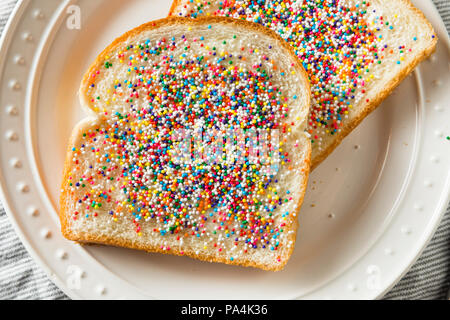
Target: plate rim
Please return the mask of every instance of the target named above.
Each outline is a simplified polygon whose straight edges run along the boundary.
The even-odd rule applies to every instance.
[[[3,188],[4,180],[2,171],[0,171],[0,200],[7,214],[9,220],[20,240],[32,258],[44,271],[52,282],[69,297],[75,299],[83,299],[73,290],[69,290],[66,285],[60,281],[59,277],[53,276],[52,268],[44,262],[37,250],[28,240],[28,238],[20,227],[18,219],[12,210],[6,196],[7,194]],[[409,261],[408,265],[395,279],[390,285],[386,287],[377,294],[374,294],[374,299],[378,299],[382,297],[397,284],[400,279],[406,274],[421,255],[431,240],[444,216],[448,205],[450,201],[450,179],[447,179],[443,191],[447,191],[447,197],[440,197],[440,203],[434,212],[439,212],[439,215],[433,214],[434,220],[432,227],[428,227],[428,232],[421,232],[422,236],[426,233],[426,240],[421,242],[421,247],[415,254],[413,259]],[[4,72],[4,64],[11,39],[11,28],[16,27],[18,22],[22,16],[23,12],[19,12],[26,9],[31,0],[19,0],[10,15],[2,33],[0,40],[0,58],[1,66],[0,73]],[[447,37],[439,37],[439,42],[444,43],[448,52],[450,52],[450,39],[448,33],[446,32]],[[433,8],[434,12],[439,18],[440,28],[445,27],[441,16],[433,3],[429,0]],[[307,296],[328,285],[324,284],[323,286],[318,287],[311,292],[304,294]],[[384,235],[382,235],[370,246],[372,247]],[[368,252],[365,252],[358,260],[363,259]],[[65,3],[71,3],[71,0],[66,0]],[[332,281],[342,276],[338,275],[335,279],[329,280]],[[351,267],[343,271],[349,271]]]
[[[0,170],[0,202],[4,209],[7,217],[21,243],[25,248],[27,252],[32,258],[35,263],[41,268],[52,282],[66,295],[70,298],[80,300],[82,298],[76,294],[73,290],[69,291],[65,284],[62,283],[58,277],[54,277],[50,266],[48,266],[29,242],[25,234],[20,227],[19,223],[12,210],[6,196],[7,194],[3,187],[3,183],[4,179],[2,170]],[[11,13],[5,25],[2,33],[0,37],[0,74],[3,74],[6,57],[9,48],[11,33],[11,27],[14,26],[15,28],[19,20],[22,16],[23,12],[19,11],[25,11],[31,0],[18,0]]]

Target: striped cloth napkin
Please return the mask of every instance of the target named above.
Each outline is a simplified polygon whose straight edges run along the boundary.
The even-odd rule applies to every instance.
[[[0,300],[9,299],[68,299],[68,297],[50,281],[45,273],[33,261],[16,235],[0,202]],[[416,263],[397,285],[386,295],[384,299],[446,299],[450,285],[450,206],[444,218],[431,241]],[[0,35],[3,30],[9,16],[18,0],[0,0]],[[448,31],[450,28],[450,0],[433,0],[443,19]]]

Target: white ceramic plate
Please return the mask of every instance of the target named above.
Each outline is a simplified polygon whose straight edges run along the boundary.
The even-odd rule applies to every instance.
[[[312,175],[300,219],[300,229],[295,251],[285,270],[277,273],[202,262],[183,257],[168,256],[110,247],[83,247],[65,240],[59,232],[58,197],[66,145],[73,126],[83,117],[76,94],[82,74],[101,50],[120,34],[147,21],[165,16],[169,8],[168,0],[120,0],[40,1],[23,1],[17,6],[4,34],[0,54],[1,67],[0,92],[0,179],[4,206],[28,250],[47,272],[53,281],[72,298],[200,298],[229,299],[346,298],[369,299],[380,297],[403,275],[419,255],[436,228],[449,201],[450,169],[450,107],[449,40],[443,24],[431,1],[414,1],[432,22],[440,39],[436,54],[417,69],[376,112],[370,115]],[[81,29],[77,29],[77,7],[81,15]]]

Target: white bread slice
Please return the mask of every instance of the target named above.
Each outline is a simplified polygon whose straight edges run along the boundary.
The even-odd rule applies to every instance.
[[[298,223],[297,218],[306,188],[310,165],[311,143],[304,130],[310,103],[310,88],[306,73],[289,46],[273,32],[253,23],[220,17],[199,19],[169,18],[147,23],[119,37],[98,56],[81,83],[80,100],[91,116],[79,123],[73,131],[67,155],[60,199],[60,216],[62,233],[68,239],[83,243],[94,243],[119,246],[176,255],[183,255],[206,261],[253,267],[275,271],[283,268],[293,251]],[[280,154],[280,167],[269,182],[265,165],[255,161],[254,166],[222,163],[213,166],[209,161],[201,168],[190,169],[187,165],[172,166],[164,152],[169,144],[171,153],[181,146],[169,141],[164,134],[172,134],[175,126],[189,127],[188,118],[207,122],[207,115],[223,120],[231,116],[247,129],[257,124],[273,134],[279,129],[280,150],[274,145],[273,154]],[[217,180],[205,183],[211,176]],[[189,107],[197,113],[189,113]]]
[[[336,1],[322,0],[268,0],[264,1],[238,0],[175,0],[168,15],[175,16],[197,17],[204,16],[225,16],[257,22],[279,33],[287,42],[291,44],[299,57],[308,66],[307,71],[311,79],[330,77],[325,81],[311,81],[312,101],[308,123],[308,128],[313,144],[311,168],[316,168],[364,118],[378,106],[420,62],[433,53],[437,42],[437,38],[431,25],[420,11],[413,6],[409,0],[340,0]],[[321,61],[331,61],[330,65],[318,63],[316,67],[310,60],[310,54],[316,58],[321,57]],[[355,35],[361,34],[359,30],[369,30],[361,37],[367,43],[353,42]],[[342,60],[346,60],[343,69],[339,70]],[[352,86],[354,80],[358,81],[356,87]],[[334,75],[333,67],[339,67]],[[345,38],[338,33],[343,31]],[[376,51],[378,58],[373,58]],[[376,36],[374,40],[370,32]],[[347,80],[344,85],[342,78]],[[357,70],[353,75],[351,70]],[[373,44],[377,46],[374,51]],[[344,99],[340,101],[343,93]],[[333,112],[330,117],[329,110]]]

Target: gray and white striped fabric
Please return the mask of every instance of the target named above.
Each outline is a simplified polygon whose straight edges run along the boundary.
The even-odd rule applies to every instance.
[[[51,282],[43,271],[35,263],[29,255],[15,233],[7,217],[3,208],[0,203],[0,299],[68,299],[68,297]],[[419,259],[404,277],[384,298],[388,299],[443,299],[447,298],[450,282],[450,206],[445,216],[432,240]],[[18,0],[0,0],[0,35],[9,16]],[[450,27],[450,0],[433,0],[445,23],[448,31]]]

